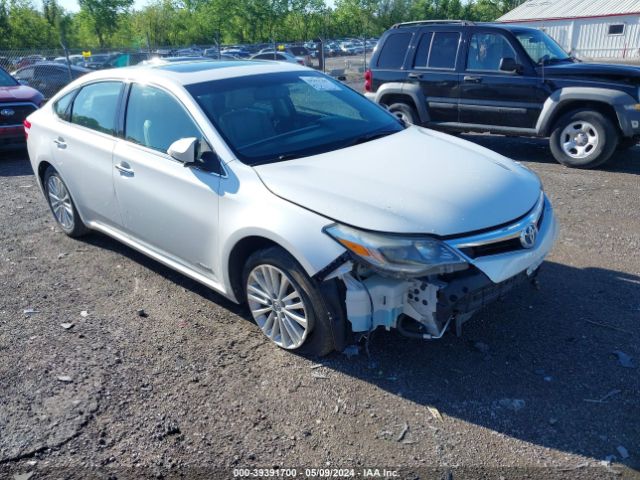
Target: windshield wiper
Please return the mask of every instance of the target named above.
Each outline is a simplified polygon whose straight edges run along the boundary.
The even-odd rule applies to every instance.
[[[381,131],[368,134],[358,137],[350,141],[346,146],[353,146],[364,143],[396,133],[398,133],[398,130],[384,130],[386,131]]]

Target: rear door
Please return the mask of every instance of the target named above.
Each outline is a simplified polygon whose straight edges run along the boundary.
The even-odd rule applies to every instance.
[[[459,80],[459,73],[456,71],[461,43],[461,31],[454,29],[423,29],[417,42],[408,82],[418,84],[423,92],[430,118],[432,123],[453,123],[458,122]]]
[[[97,221],[105,225],[118,227],[121,222],[113,188],[112,175],[112,156],[115,144],[116,121],[123,84],[117,81],[105,81],[85,85],[77,94],[73,93],[61,98],[54,106],[58,120],[48,129],[55,166],[62,176],[82,217],[85,222]]]
[[[469,30],[464,70],[460,90],[460,123],[516,128],[534,128],[545,100],[548,94],[541,79],[530,69],[530,65],[514,47],[505,35],[494,30]],[[520,72],[509,72],[500,70],[501,59],[512,58],[523,68]]]

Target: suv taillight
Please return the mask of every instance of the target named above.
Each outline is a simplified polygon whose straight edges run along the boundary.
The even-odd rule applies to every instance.
[[[364,89],[367,93],[372,91],[372,83],[373,77],[372,72],[371,70],[367,70],[364,75],[365,82],[364,85]]]
[[[23,122],[24,129],[25,133],[25,138],[28,139],[29,131],[31,127],[31,124],[26,118]]]

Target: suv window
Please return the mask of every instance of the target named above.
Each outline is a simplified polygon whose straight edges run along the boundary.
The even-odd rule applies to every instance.
[[[423,68],[427,67],[429,53],[433,36],[433,32],[428,32],[423,34],[418,45],[414,62],[414,67]]]
[[[483,70],[498,71],[500,66],[500,62],[502,58],[517,58],[515,51],[509,42],[500,34],[488,33],[472,34],[469,46],[467,65],[467,69],[472,70]]]
[[[384,43],[377,62],[377,68],[394,69],[401,68],[403,64],[407,49],[412,37],[412,33],[404,32],[406,33],[401,33],[389,35]]]
[[[126,140],[166,153],[172,143],[182,138],[193,137],[201,139],[202,135],[191,118],[183,107],[172,95],[158,88],[134,84],[131,89],[128,102],[125,125],[125,136]]]
[[[458,47],[460,38],[460,34],[457,32],[435,32],[431,46],[428,64],[428,68],[447,69],[455,69]]]
[[[62,97],[54,103],[53,107],[56,115],[63,120],[70,121],[69,108],[75,94],[75,91],[70,93],[69,93]]]
[[[116,113],[120,92],[123,84],[119,82],[101,82],[88,85],[82,88],[76,97],[73,103],[71,115],[71,122],[94,130],[112,135],[115,133]]]

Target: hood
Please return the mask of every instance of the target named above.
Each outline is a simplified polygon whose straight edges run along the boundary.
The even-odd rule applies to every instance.
[[[640,68],[633,66],[625,65],[587,63],[579,62],[573,63],[568,62],[544,66],[545,77],[562,76],[575,76],[596,78],[613,81],[630,81],[636,84],[640,83]],[[538,70],[541,72],[542,68],[538,66]]]
[[[0,87],[0,102],[34,102],[38,107],[44,97],[36,90],[28,86],[22,85],[17,85],[15,86],[10,86]]]
[[[458,138],[418,127],[410,127],[403,131],[374,141],[336,151],[305,158],[258,166],[255,169],[267,188],[280,197],[339,222],[364,229],[383,232],[404,233],[427,233],[443,236],[461,234],[484,229],[507,223],[524,215],[531,209],[539,198],[541,185],[536,175],[516,163],[489,150]]]

